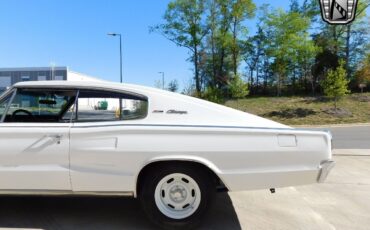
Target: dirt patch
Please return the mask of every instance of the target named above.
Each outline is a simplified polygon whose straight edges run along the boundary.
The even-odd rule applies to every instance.
[[[271,102],[274,103],[286,103],[287,99],[285,98],[276,97],[274,98],[270,98]]]
[[[262,115],[265,116],[273,117],[288,118],[301,118],[306,117],[310,115],[315,115],[316,113],[315,111],[311,109],[301,108],[286,108],[288,109],[284,109],[277,111],[272,111]]]
[[[327,97],[321,96],[317,97],[305,97],[303,100],[303,102],[308,103],[326,102],[329,102],[331,99]]]
[[[353,99],[360,102],[370,102],[370,96],[366,95],[355,95],[357,96],[353,96],[352,99]]]
[[[341,118],[346,117],[350,117],[352,116],[352,112],[349,111],[343,108],[336,108],[338,109],[332,108],[323,108],[322,111],[327,114],[337,117]]]

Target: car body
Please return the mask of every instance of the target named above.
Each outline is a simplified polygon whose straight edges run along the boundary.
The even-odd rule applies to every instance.
[[[39,194],[56,195],[60,194],[99,195],[123,195],[140,196],[140,188],[145,170],[155,165],[195,165],[212,177],[217,187],[233,191],[256,189],[266,189],[322,182],[334,164],[331,151],[331,136],[329,132],[297,129],[250,114],[192,97],[142,86],[104,82],[84,82],[46,81],[18,83],[0,97],[0,147],[0,192],[4,194]],[[157,167],[152,173],[160,172],[161,167]],[[181,199],[178,191],[173,197]]]

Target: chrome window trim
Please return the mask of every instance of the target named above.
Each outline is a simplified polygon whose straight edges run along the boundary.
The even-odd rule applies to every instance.
[[[75,101],[73,105],[74,105],[74,107],[71,118],[70,117],[70,122],[68,123],[72,124],[74,120],[74,116],[76,121],[78,118],[78,100],[80,91],[81,90],[77,89]]]
[[[149,101],[149,98],[145,95],[127,90],[123,89],[118,89],[101,87],[97,86],[68,86],[64,87],[58,86],[46,86],[51,89],[52,89],[56,88],[61,90],[65,89],[80,90],[95,90],[108,92],[112,92],[116,93],[125,94],[133,96]],[[17,86],[13,88],[26,88],[39,89],[45,86],[34,86],[30,85],[32,86]]]
[[[12,87],[10,88],[5,90],[0,96],[0,100],[1,100],[10,94],[13,89],[14,91],[14,88]]]
[[[113,90],[94,88],[86,88],[80,87],[82,88],[77,88],[76,104],[75,105],[76,119],[71,119],[71,123],[77,123],[75,124],[82,123],[87,123],[114,122],[119,122],[126,121],[122,119],[122,99],[124,99],[125,98],[120,96],[127,95],[136,97],[139,99],[133,99],[135,100],[139,100],[144,101],[147,103],[147,107],[146,111],[145,116],[141,117],[142,118],[132,119],[128,121],[133,121],[133,120],[137,121],[146,119],[148,117],[149,113],[149,99],[148,97],[141,94],[137,94],[129,91]],[[119,97],[116,99],[119,99],[119,104],[120,110],[119,119],[117,120],[92,120],[84,121],[78,120],[78,103],[80,92],[81,90],[101,92],[110,92],[119,94]]]
[[[17,89],[16,87],[12,93],[12,96],[11,96],[9,101],[4,111],[4,113],[1,118],[0,123],[4,123],[4,122],[6,115],[7,114],[12,102],[13,101],[15,96],[16,96],[17,90]],[[5,97],[4,95],[3,99]]]

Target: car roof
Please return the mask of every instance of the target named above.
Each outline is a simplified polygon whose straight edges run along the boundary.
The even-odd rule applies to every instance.
[[[105,81],[28,81],[15,84],[14,88],[36,88],[43,89],[47,88],[70,89],[90,89],[107,90],[120,91],[138,96],[145,96],[150,102],[150,109],[157,110],[173,110],[188,111],[188,116],[171,116],[171,114],[164,116],[150,113],[151,122],[165,124],[173,123],[174,124],[197,124],[216,125],[265,127],[286,128],[290,127],[257,116],[197,98],[192,97],[155,88],[124,83],[124,84]]]
[[[164,90],[143,86],[133,84],[123,83],[118,83],[106,81],[28,81],[26,82],[21,82],[17,83],[12,87],[19,88],[25,88],[29,87],[34,88],[45,88],[43,87],[50,88],[75,88],[100,89],[111,90],[126,91],[135,92],[141,94],[154,93],[158,93],[165,94],[170,92]]]
[[[20,87],[18,88],[29,87],[56,87],[67,88],[71,87],[73,88],[84,87],[89,87],[96,88],[94,87],[105,88],[117,89],[138,88],[142,88],[142,86],[135,85],[131,84],[123,84],[105,81],[28,81],[24,82],[20,82],[15,84],[14,87]]]

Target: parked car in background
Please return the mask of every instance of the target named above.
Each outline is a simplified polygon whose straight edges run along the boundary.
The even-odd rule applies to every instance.
[[[334,165],[331,150],[331,135],[327,132],[295,129],[260,117],[192,97],[146,87],[126,84],[54,81],[18,83],[0,97],[0,194],[87,195],[130,196],[138,198],[149,218],[161,227],[170,228],[190,228],[197,224],[209,206],[216,191],[235,191],[257,189],[266,189],[323,182]],[[105,102],[102,110],[95,110],[96,106],[103,107],[101,102]]]

